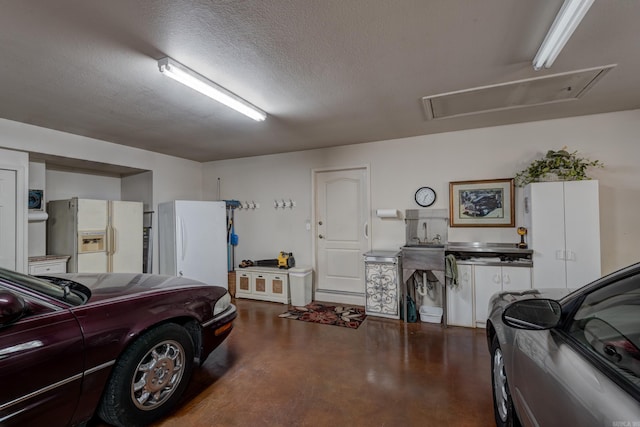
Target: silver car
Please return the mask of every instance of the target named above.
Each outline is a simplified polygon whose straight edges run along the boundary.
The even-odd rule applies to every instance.
[[[640,262],[596,281],[571,293],[556,290],[551,292],[530,290],[519,293],[504,292],[494,295],[490,301],[487,325],[487,337],[492,359],[492,378],[495,417],[497,426],[570,426],[627,427],[640,426]]]

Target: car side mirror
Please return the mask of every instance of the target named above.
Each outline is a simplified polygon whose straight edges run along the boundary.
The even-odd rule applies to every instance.
[[[0,291],[0,327],[14,322],[24,314],[27,306],[24,300],[20,295],[7,291]]]
[[[543,330],[552,328],[558,325],[561,317],[561,306],[557,301],[549,299],[527,299],[517,301],[507,306],[502,315],[503,323],[514,328],[532,330]]]

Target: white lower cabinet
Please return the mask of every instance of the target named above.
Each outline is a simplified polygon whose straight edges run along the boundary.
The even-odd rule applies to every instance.
[[[488,306],[490,298],[494,293],[502,291],[514,291],[530,289],[532,285],[532,269],[528,267],[518,267],[487,265],[480,265],[471,263],[457,262],[458,276],[458,285],[447,285],[447,323],[452,326],[475,327],[485,328],[488,315]]]
[[[447,285],[446,289],[447,293],[447,324],[455,326],[474,327],[473,307],[474,303],[473,276],[473,266],[469,264],[457,263],[458,277],[458,285]]]
[[[274,268],[262,267],[249,267],[236,272],[236,298],[244,298],[261,300],[289,304],[290,297],[289,292],[288,273],[284,270]]]
[[[69,258],[68,256],[44,256],[40,257],[29,257],[28,270],[30,275],[42,275],[58,273],[67,273],[67,262]]]
[[[494,293],[502,291],[513,291],[531,289],[531,268],[526,267],[493,266],[479,265],[473,265],[474,277],[475,299],[474,321],[476,327],[485,327],[488,314],[488,305],[491,297]]]

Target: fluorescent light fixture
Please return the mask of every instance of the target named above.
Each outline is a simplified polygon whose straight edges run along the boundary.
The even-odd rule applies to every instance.
[[[533,69],[538,70],[545,68],[550,68],[560,52],[579,24],[595,0],[565,0],[545,38],[533,61]]]
[[[229,91],[174,60],[168,57],[158,60],[158,66],[161,73],[213,99],[253,119],[257,121],[264,121],[267,115],[265,112]]]

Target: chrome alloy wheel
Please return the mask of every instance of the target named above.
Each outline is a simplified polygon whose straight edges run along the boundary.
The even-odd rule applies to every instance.
[[[493,357],[493,385],[496,408],[500,417],[503,422],[507,422],[509,400],[507,388],[507,379],[504,367],[503,355],[499,347],[495,349]]]
[[[131,386],[131,397],[136,407],[144,411],[152,410],[161,405],[173,394],[176,388],[180,383],[184,372],[185,352],[180,343],[172,340],[168,340],[159,343],[143,357],[137,367]]]

